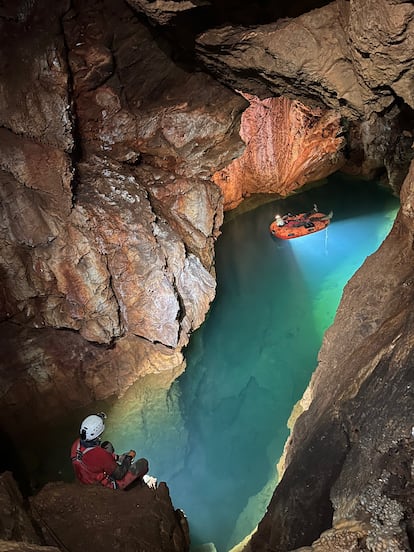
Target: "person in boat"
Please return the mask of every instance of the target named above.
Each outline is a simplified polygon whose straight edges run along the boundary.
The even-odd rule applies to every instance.
[[[151,488],[156,488],[157,481],[155,477],[148,475],[149,468],[147,459],[143,458],[134,461],[136,454],[134,449],[121,455],[117,455],[112,444],[108,441],[101,442],[101,438],[105,428],[106,415],[102,413],[90,415],[83,420],[80,427],[80,435],[74,442],[71,449],[71,459],[76,477],[82,484],[99,484],[114,489],[125,489],[133,483],[145,483]]]
[[[308,220],[311,220],[314,215],[319,212],[318,209],[318,207],[316,203],[315,204],[314,202],[312,211],[306,213],[304,218]]]
[[[274,218],[275,218],[276,225],[279,227],[281,227],[285,225],[285,220],[286,214],[283,218],[278,214],[276,214]]]

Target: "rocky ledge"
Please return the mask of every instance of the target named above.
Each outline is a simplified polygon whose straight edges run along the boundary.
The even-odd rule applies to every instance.
[[[60,482],[47,484],[29,503],[24,500],[10,472],[4,472],[0,477],[0,552],[41,552],[64,551],[112,552],[116,550],[136,550],[151,552],[185,552],[189,550],[189,533],[187,521],[182,511],[173,508],[166,483],[160,483],[157,489],[153,490],[144,485],[125,491],[115,491],[98,486],[85,486]]]

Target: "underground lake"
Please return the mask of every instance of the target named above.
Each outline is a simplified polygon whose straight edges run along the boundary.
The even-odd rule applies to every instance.
[[[301,397],[317,364],[317,357],[325,331],[332,323],[345,285],[366,258],[376,250],[390,231],[399,207],[399,200],[377,183],[358,180],[335,173],[325,185],[282,200],[269,202],[224,223],[216,248],[217,296],[204,323],[193,335],[185,352],[187,369],[172,386],[157,385],[157,376],[151,376],[135,384],[120,400],[90,406],[87,413],[105,409],[108,416],[105,437],[113,442],[118,451],[133,449],[150,460],[150,473],[167,483],[174,506],[185,511],[189,522],[193,551],[205,543],[213,543],[218,552],[227,552],[253,530],[263,516],[277,482],[277,465],[289,432],[287,425],[293,407]],[[38,482],[72,478],[69,450],[82,418],[82,413],[68,421],[55,438],[55,453],[44,458],[33,449],[30,453],[32,476]],[[276,213],[311,211],[314,203],[325,213],[334,212],[327,230],[286,242],[270,236],[269,225]]]

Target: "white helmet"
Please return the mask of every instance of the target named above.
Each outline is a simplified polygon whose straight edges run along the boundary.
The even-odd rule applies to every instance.
[[[103,432],[105,428],[104,419],[107,417],[103,414],[96,414],[88,416],[84,419],[80,427],[80,434],[82,440],[92,440],[100,436]]]

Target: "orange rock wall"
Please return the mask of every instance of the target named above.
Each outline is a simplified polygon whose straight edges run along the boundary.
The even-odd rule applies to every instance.
[[[245,153],[226,167],[213,175],[214,182],[222,189],[224,196],[224,209],[229,210],[238,206],[244,198],[252,194],[263,193],[273,193],[286,196],[305,184],[325,177],[337,170],[343,163],[343,157],[339,151],[345,140],[338,136],[341,132],[339,113],[331,110],[325,111],[319,108],[309,108],[298,102],[284,97],[261,99],[248,94],[242,94],[251,104],[242,115],[240,135],[246,145]]]

